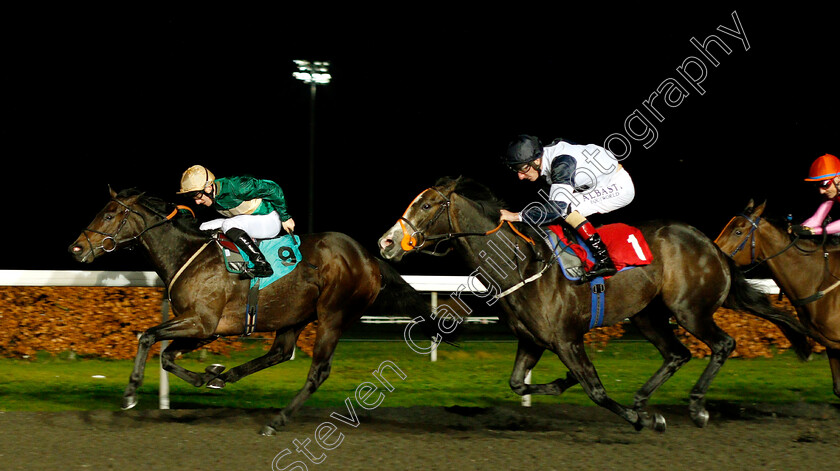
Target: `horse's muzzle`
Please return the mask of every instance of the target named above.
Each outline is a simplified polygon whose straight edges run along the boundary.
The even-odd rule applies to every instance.
[[[93,253],[93,248],[88,242],[80,238],[68,247],[69,252],[77,262],[88,263],[92,263],[95,257]]]
[[[401,248],[400,243],[396,242],[394,238],[397,236],[402,237],[402,231],[398,223],[377,240],[380,251],[380,255],[387,260],[400,261],[406,252]]]

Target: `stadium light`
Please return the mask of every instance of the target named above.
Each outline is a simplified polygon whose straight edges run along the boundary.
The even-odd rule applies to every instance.
[[[293,73],[293,77],[310,85],[310,131],[309,154],[309,183],[308,187],[309,197],[308,232],[313,234],[314,230],[314,180],[315,168],[314,153],[315,141],[314,137],[315,133],[315,105],[316,89],[318,85],[325,85],[329,83],[332,77],[329,73],[329,62],[321,61],[312,62],[305,60],[294,60],[293,62],[297,65],[298,71]]]
[[[294,60],[294,63],[298,66],[298,71],[293,73],[294,77],[306,83],[314,83],[318,85],[328,84],[332,78],[328,71],[330,63],[328,62],[313,62],[302,60]]]

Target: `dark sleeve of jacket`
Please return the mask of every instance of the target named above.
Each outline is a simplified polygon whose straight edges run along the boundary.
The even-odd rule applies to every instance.
[[[547,201],[541,200],[530,204],[519,213],[522,221],[534,226],[554,223],[554,222],[569,215],[569,206],[567,202],[554,200]],[[576,160],[572,157],[568,155],[559,155],[553,159],[551,166],[550,179],[552,185],[560,185],[568,187],[569,192],[574,192],[573,178],[576,168]]]

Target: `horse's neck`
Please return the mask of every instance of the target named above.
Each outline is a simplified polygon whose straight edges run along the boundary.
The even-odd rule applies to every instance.
[[[765,232],[764,243],[757,245],[756,257],[762,259],[770,258],[766,262],[775,280],[786,294],[795,298],[801,298],[813,294],[823,279],[824,263],[823,252],[820,247],[814,246],[814,252],[805,253],[795,246],[788,247],[791,242],[786,233],[775,226],[769,226],[773,230]]]
[[[141,243],[155,267],[158,274],[167,284],[174,276],[207,241],[207,239],[196,234],[189,234],[171,224],[165,224],[152,230],[141,237]]]
[[[484,237],[462,237],[453,242],[460,247],[459,251],[472,270],[480,270],[483,277],[488,278],[500,287],[506,288],[519,282],[534,271],[530,266],[536,259],[534,250],[522,239],[511,231],[505,223],[501,229]],[[452,218],[453,231],[459,233],[485,233],[498,227],[498,221],[493,221],[481,212],[475,203],[464,200],[457,205],[458,217]]]

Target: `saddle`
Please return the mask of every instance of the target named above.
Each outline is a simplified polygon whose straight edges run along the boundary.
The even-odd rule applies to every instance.
[[[252,288],[259,281],[260,289],[264,288],[290,273],[303,258],[299,249],[300,241],[299,236],[284,235],[278,238],[260,240],[258,244],[261,251],[271,265],[274,272],[273,276],[261,278],[252,278],[251,283]],[[248,255],[241,250],[228,238],[222,233],[216,233],[213,239],[217,244],[222,252],[227,270],[231,273],[238,274],[245,274],[249,261]]]
[[[612,260],[619,272],[652,263],[653,256],[643,235],[639,229],[625,224],[617,223],[598,227],[597,231],[606,246]],[[565,277],[571,281],[580,281],[583,274],[594,265],[594,257],[581,237],[565,225],[549,225],[546,231],[548,241]],[[605,306],[605,277],[600,277],[589,281],[592,294],[590,329],[601,326],[603,322]]]

